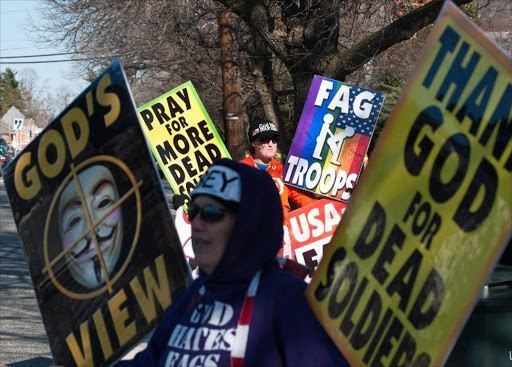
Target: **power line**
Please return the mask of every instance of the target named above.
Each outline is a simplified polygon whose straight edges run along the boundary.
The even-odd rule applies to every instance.
[[[20,61],[4,62],[0,61],[0,64],[4,65],[13,64],[36,64],[55,63],[66,62],[81,61],[85,61],[90,59],[71,59],[69,60],[60,60],[40,61]]]
[[[14,13],[27,12],[42,10],[46,9],[43,7],[39,8],[29,9],[15,10],[0,11],[0,14]]]
[[[83,53],[83,52],[78,51],[76,52],[70,52],[58,53],[48,54],[30,55],[10,56],[0,56],[0,59],[4,59],[23,58],[44,57],[56,56],[60,56],[67,55]]]
[[[78,59],[58,60],[38,61],[20,61],[6,62],[0,61],[0,64],[6,65],[7,64],[36,64],[53,63],[68,62],[83,61],[87,61],[93,59],[105,59],[119,57],[117,56],[103,56],[105,57],[84,58]]]

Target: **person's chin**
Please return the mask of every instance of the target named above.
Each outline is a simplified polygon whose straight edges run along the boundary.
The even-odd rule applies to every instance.
[[[213,269],[213,268],[209,262],[206,262],[202,261],[200,257],[196,257],[194,260],[197,266],[206,273],[210,275]]]
[[[79,283],[84,286],[88,288],[96,288],[104,283],[103,275],[102,275],[99,283],[94,276],[94,267],[92,264],[89,266],[81,266],[77,268],[73,268],[72,271],[73,278]]]
[[[199,242],[194,244],[194,241],[193,244],[193,248],[195,255],[204,253],[205,254],[209,253],[212,249],[212,245],[210,243],[204,242]]]

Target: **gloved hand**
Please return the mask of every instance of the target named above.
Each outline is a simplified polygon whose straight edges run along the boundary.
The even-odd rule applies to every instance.
[[[292,248],[291,241],[291,240],[288,227],[285,224],[283,227],[283,245],[282,243],[283,251],[283,256],[284,258],[294,260],[295,258],[294,252]]]
[[[178,210],[179,207],[182,206],[188,201],[186,196],[184,195],[174,194],[172,198],[173,206],[175,210]]]
[[[296,261],[291,260],[276,256],[276,260],[280,267],[285,270],[293,273],[305,280],[306,280],[308,276],[312,279],[315,269],[310,267],[306,265],[301,264]]]

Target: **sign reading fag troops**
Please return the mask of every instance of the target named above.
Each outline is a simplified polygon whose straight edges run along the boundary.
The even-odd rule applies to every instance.
[[[198,182],[200,177],[217,158],[231,157],[214,126],[191,82],[187,82],[137,109],[141,118],[141,124],[150,146],[158,163],[175,194],[183,195],[189,202],[189,194]]]
[[[312,82],[285,165],[283,175],[285,183],[306,190],[337,200],[348,201],[351,191],[358,179],[383,101],[384,94],[319,76],[315,76]]]
[[[511,234],[512,226],[512,173],[512,61],[450,2],[446,2],[416,67],[372,155],[371,160],[323,259],[307,289],[307,298],[321,322],[352,365],[388,365],[439,366],[444,363],[489,274],[492,270]]]
[[[116,61],[60,114],[6,169],[5,184],[55,362],[65,366],[107,366],[121,356],[154,327],[177,294],[186,287],[190,277],[177,233],[171,224],[172,220],[150,152],[146,144],[121,63]]]

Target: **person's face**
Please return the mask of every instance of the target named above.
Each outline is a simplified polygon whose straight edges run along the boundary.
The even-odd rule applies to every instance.
[[[208,274],[212,273],[222,256],[232,233],[236,219],[236,213],[229,211],[224,211],[223,219],[213,222],[208,222],[201,218],[201,213],[197,214],[193,219],[191,217],[192,244],[196,263],[202,270]],[[197,195],[189,208],[189,216],[193,207],[202,208],[208,205],[214,206],[225,209],[217,200],[207,195]]]
[[[278,138],[279,137],[275,136],[270,139],[266,138],[267,139],[257,139],[251,143],[254,148],[255,154],[254,153],[255,158],[263,161],[264,162],[268,162],[276,154],[277,148]]]
[[[100,253],[103,259],[108,273],[112,271],[120,255],[122,239],[122,215],[120,206],[112,211],[112,207],[120,199],[114,179],[109,169],[99,164],[88,168],[78,174],[80,184],[87,210],[82,205],[80,192],[74,181],[70,182],[63,191],[59,201],[59,226],[63,248],[66,249],[77,242],[76,246],[68,253],[67,264],[73,278],[81,284],[88,287],[97,287],[105,281],[105,275],[98,255]],[[95,223],[94,236],[90,230]],[[89,232],[83,238],[78,240],[85,232]],[[87,216],[87,211],[90,218],[90,225]],[[99,245],[99,252],[96,250]]]

